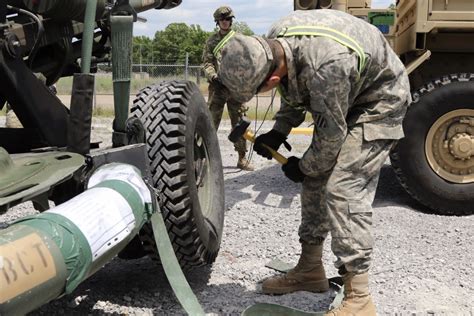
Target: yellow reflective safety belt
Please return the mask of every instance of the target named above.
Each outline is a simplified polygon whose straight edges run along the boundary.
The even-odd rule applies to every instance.
[[[218,56],[217,55],[222,49],[229,40],[234,36],[236,32],[233,30],[231,30],[216,46],[213,51],[214,56]]]
[[[307,36],[318,36],[330,38],[347,47],[352,50],[358,55],[359,59],[358,71],[360,75],[364,69],[366,64],[366,57],[365,53],[363,49],[355,40],[343,33],[334,29],[326,27],[320,26],[294,26],[285,28],[279,33],[277,37]]]

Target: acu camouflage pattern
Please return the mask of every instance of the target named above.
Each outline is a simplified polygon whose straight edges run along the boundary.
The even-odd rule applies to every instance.
[[[213,14],[214,20],[217,22],[219,19],[228,18],[228,17],[233,18],[235,17],[233,11],[230,7],[226,6],[222,6],[215,10],[215,11]]]
[[[208,94],[208,105],[216,131],[218,130],[223,113],[224,106],[226,102],[231,123],[232,128],[245,116],[248,109],[246,105],[233,99],[230,95],[229,91],[222,85],[212,81],[213,78],[217,77],[217,70],[219,66],[218,58],[213,53],[214,49],[225,36],[220,34],[220,32],[216,32],[209,37],[204,47],[202,59],[204,72],[209,83]],[[243,138],[235,143],[234,144],[235,150],[241,154],[245,154],[246,150],[246,142]]]
[[[219,67],[218,59],[214,56],[213,51],[217,45],[226,35],[221,35],[219,31],[213,34],[208,38],[204,47],[202,59],[203,64],[203,68],[206,78],[210,83],[214,77],[217,76],[217,70]]]
[[[315,128],[311,145],[300,160],[300,168],[307,176],[303,183],[302,200],[302,222],[299,230],[300,238],[311,244],[319,244],[331,231],[332,239],[332,249],[337,258],[336,267],[340,268],[344,265],[347,271],[359,274],[368,271],[373,245],[371,233],[372,217],[371,205],[374,197],[380,170],[394,142],[403,137],[402,121],[408,105],[411,100],[408,78],[404,67],[378,29],[360,19],[336,10],[313,10],[309,11],[296,11],[276,22],[269,32],[268,38],[276,38],[283,28],[293,26],[323,26],[337,30],[353,38],[364,50],[367,56],[367,63],[362,72],[358,73],[358,54],[333,40],[325,37],[299,36],[277,38],[285,50],[288,66],[288,80],[282,84],[284,98],[274,128],[286,135],[304,121],[306,111],[310,112],[314,120]]]
[[[265,79],[271,68],[273,58],[271,50],[268,44],[263,38],[256,36],[248,36],[236,34],[226,45],[222,50],[221,62],[224,66],[219,69],[218,76],[224,85],[229,88],[234,99],[243,102],[248,102],[257,93],[257,89]]]

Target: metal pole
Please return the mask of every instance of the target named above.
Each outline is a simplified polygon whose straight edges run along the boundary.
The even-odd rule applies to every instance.
[[[190,53],[186,52],[185,65],[185,80],[188,80],[188,75],[189,59],[189,54]]]
[[[88,0],[86,6],[85,16],[84,23],[84,28],[82,40],[81,63],[81,72],[86,74],[90,73],[91,60],[93,41],[94,32],[95,18],[97,7],[97,0]]]
[[[142,73],[142,44],[139,44],[139,57],[140,69],[140,73]]]

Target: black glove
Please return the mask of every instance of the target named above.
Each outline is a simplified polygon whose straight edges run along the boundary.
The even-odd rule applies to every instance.
[[[211,83],[217,86],[221,86],[223,85],[221,81],[220,80],[217,75],[213,75],[211,79]]]
[[[282,165],[282,169],[286,177],[293,181],[294,182],[298,183],[303,181],[306,175],[300,170],[299,165],[300,158],[294,157],[296,156],[292,156],[288,158],[288,162],[286,164]]]
[[[255,140],[255,142],[253,147],[256,153],[270,160],[273,158],[269,150],[261,145],[264,144],[277,151],[281,144],[284,144],[286,148],[290,151],[291,147],[286,141],[287,137],[283,134],[273,129],[268,132],[259,136]]]

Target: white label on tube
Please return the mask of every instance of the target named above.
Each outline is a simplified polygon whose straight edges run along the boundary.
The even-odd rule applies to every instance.
[[[132,209],[124,197],[113,189],[100,187],[102,188],[93,188],[88,190],[68,201],[52,209],[47,212],[59,214],[67,218],[75,224],[81,231],[89,243],[92,254],[92,261],[96,260],[109,249],[126,238],[131,232],[135,226],[135,219]]]

